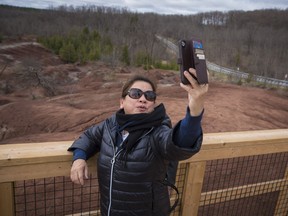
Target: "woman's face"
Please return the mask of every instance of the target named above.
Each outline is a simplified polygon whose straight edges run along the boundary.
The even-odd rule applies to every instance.
[[[145,113],[149,113],[153,111],[155,106],[155,101],[151,101],[147,100],[144,94],[138,99],[134,99],[132,98],[127,94],[125,97],[120,99],[120,106],[121,110],[123,108],[125,112],[125,114],[132,114]],[[143,92],[149,91],[153,91],[153,90],[152,86],[148,83],[144,81],[135,81],[130,88],[131,89],[139,89]]]

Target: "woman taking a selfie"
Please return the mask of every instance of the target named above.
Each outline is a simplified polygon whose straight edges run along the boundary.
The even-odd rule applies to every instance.
[[[186,85],[180,84],[183,89],[188,93],[188,105],[185,117],[172,128],[170,118],[167,116],[164,105],[156,103],[156,86],[148,77],[136,76],[127,81],[123,87],[120,102],[120,109],[109,118],[102,122],[87,129],[72,145],[68,150],[73,152],[73,164],[71,170],[71,179],[74,183],[83,185],[88,176],[88,170],[86,160],[98,152],[97,171],[99,182],[101,210],[101,216],[128,216],[132,215],[143,216],[169,216],[170,204],[167,185],[163,183],[166,178],[167,168],[169,161],[175,161],[184,160],[189,158],[199,151],[202,143],[202,134],[201,123],[204,107],[204,97],[208,90],[208,85],[199,85],[195,79],[186,71],[185,74],[191,85]],[[188,70],[196,77],[196,71],[193,69]]]

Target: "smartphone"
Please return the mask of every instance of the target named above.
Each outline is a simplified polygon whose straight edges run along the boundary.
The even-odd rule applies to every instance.
[[[204,50],[202,41],[201,40],[192,38],[192,39],[188,40],[184,40],[184,39],[179,41],[179,58],[178,62],[180,65],[180,78],[182,83],[187,85],[191,83],[186,79],[187,78],[183,75],[185,70],[189,72],[189,68],[193,68],[196,69],[197,78],[193,76],[197,81],[200,84],[206,84],[208,83],[208,79],[206,62]]]

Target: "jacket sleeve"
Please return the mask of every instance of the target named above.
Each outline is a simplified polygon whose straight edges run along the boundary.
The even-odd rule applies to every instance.
[[[159,155],[167,160],[172,160],[176,161],[185,160],[191,157],[198,152],[199,152],[202,144],[203,139],[203,135],[202,130],[199,136],[194,139],[194,143],[188,147],[181,147],[177,145],[174,141],[173,137],[178,129],[180,125],[180,121],[173,129],[163,126],[162,127],[157,129],[155,135],[153,138],[152,145],[156,146],[154,147],[152,146],[157,152]]]
[[[79,149],[83,150],[86,154],[87,158],[88,159],[100,150],[100,146],[102,138],[104,123],[104,122],[101,123],[96,125],[89,128],[82,133],[79,138],[74,141],[72,145],[68,148],[68,151],[74,151],[75,149]]]
[[[202,135],[202,131],[201,122],[204,111],[203,109],[202,113],[198,116],[191,116],[189,107],[187,107],[185,118],[178,123],[175,127],[174,131],[173,132],[173,140],[175,144],[181,147],[192,147],[194,144],[197,138]]]

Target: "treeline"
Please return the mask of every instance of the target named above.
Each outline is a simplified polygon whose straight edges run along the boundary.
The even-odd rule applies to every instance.
[[[71,32],[70,34],[64,35],[38,36],[38,42],[42,43],[45,46],[54,51],[55,54],[59,55],[61,59],[68,63],[74,63],[77,61],[83,63],[90,61],[95,61],[100,59],[101,55],[111,55],[113,50],[113,45],[109,38],[102,38],[100,34],[95,30],[91,33],[86,26],[81,32]]]
[[[0,38],[11,37],[22,37],[26,35],[35,35],[44,44],[62,57],[66,62],[83,62],[101,59],[114,64],[138,65],[164,67],[163,60],[165,60],[167,69],[177,69],[177,57],[166,50],[168,48],[156,39],[155,35],[160,35],[176,42],[183,38],[197,37],[203,40],[208,60],[227,67],[239,69],[253,74],[283,79],[287,72],[288,46],[287,40],[288,36],[288,10],[276,10],[278,9],[252,11],[248,12],[240,11],[200,13],[195,15],[160,15],[152,13],[135,13],[123,8],[112,8],[92,6],[51,8],[46,10],[2,6],[0,8]]]

